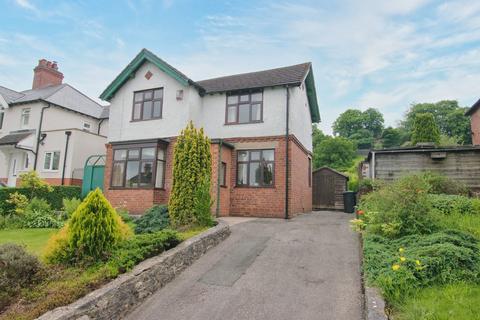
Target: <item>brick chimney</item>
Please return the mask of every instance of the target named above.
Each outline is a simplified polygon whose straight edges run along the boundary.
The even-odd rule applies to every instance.
[[[62,84],[63,77],[64,77],[62,72],[58,71],[58,67],[57,62],[53,61],[53,62],[42,59],[38,61],[38,65],[34,69],[34,76],[33,80],[32,89],[38,89],[52,85],[58,85]]]

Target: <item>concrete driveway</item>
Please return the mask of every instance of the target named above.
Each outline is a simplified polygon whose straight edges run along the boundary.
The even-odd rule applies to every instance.
[[[278,219],[258,219],[232,225],[232,235],[196,262],[169,284],[152,296],[135,310],[127,319],[136,320],[144,319],[161,320],[200,319],[204,320],[225,319],[245,319],[298,320],[302,319],[349,320],[363,320],[363,299],[361,287],[359,237],[351,231],[348,222],[353,215],[337,212],[317,212],[303,215],[288,221]]]

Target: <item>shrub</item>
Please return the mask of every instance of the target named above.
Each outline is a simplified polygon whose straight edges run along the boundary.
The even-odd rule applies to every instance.
[[[63,198],[81,198],[81,187],[77,186],[51,186],[54,192],[47,192],[43,190],[36,190],[34,195],[31,197],[31,188],[0,188],[0,212],[9,213],[16,208],[13,205],[7,202],[11,194],[17,192],[29,198],[35,197],[43,199],[47,201],[51,205],[52,209],[57,210],[61,210],[63,206]]]
[[[13,214],[20,215],[18,216],[23,215],[28,204],[28,200],[26,196],[17,192],[16,192],[9,194],[9,198],[10,199],[6,200],[6,203],[11,205],[13,207],[12,208],[9,213],[13,215]]]
[[[413,125],[412,136],[412,142],[414,146],[418,143],[432,142],[438,145],[440,141],[440,132],[438,127],[435,121],[433,114],[429,113],[420,113],[415,116]]]
[[[169,220],[168,207],[164,206],[155,205],[146,211],[144,215],[136,220],[135,233],[141,234],[142,233],[153,233],[164,229],[168,227],[170,222]]]
[[[203,226],[213,226],[214,222],[213,215],[212,217],[211,209],[213,202],[211,198],[210,189],[210,182],[208,178],[207,180],[201,183],[197,188],[195,195],[195,211],[197,218],[198,225]]]
[[[130,215],[128,210],[125,205],[118,208],[115,208],[115,209],[117,213],[122,219],[125,223],[129,223],[134,221],[134,218]]]
[[[24,223],[22,217],[15,215],[1,216],[0,214],[0,230],[3,229],[15,229],[22,228]]]
[[[46,259],[50,262],[59,262],[68,264],[77,263],[91,263],[95,261],[107,259],[116,246],[131,235],[131,230],[121,219],[103,195],[99,188],[91,192],[74,213],[63,230],[58,235],[49,240],[54,243],[47,245]]]
[[[400,179],[362,197],[359,207],[365,213],[362,218],[365,222],[367,232],[378,234],[391,238],[399,237],[412,234],[423,234],[432,232],[434,229],[434,223],[431,213],[431,204],[427,194],[430,187],[420,176],[412,175]]]
[[[430,193],[439,194],[464,195],[464,196],[468,195],[469,191],[468,187],[463,183],[459,181],[452,179],[437,173],[430,172],[426,172],[421,175],[424,180],[430,185]]]
[[[23,188],[29,189],[30,193],[30,199],[32,199],[37,193],[42,192],[49,193],[53,191],[53,188],[47,183],[41,179],[36,171],[32,170],[25,173],[20,174],[19,179],[20,177],[20,187]]]
[[[23,223],[23,227],[28,228],[58,228],[62,226],[62,223],[53,216],[53,212],[49,204],[43,199],[33,198],[30,202],[25,209],[25,213]]]
[[[67,219],[71,217],[73,213],[74,213],[81,203],[81,200],[77,198],[75,198],[67,199],[69,198],[65,198],[61,201],[63,202],[63,207],[64,217]]]
[[[435,213],[447,215],[450,214],[480,214],[480,199],[469,198],[464,196],[452,195],[439,195],[433,194],[429,196]]]
[[[166,230],[153,233],[136,235],[127,241],[123,241],[113,253],[107,264],[112,273],[112,276],[116,276],[118,273],[122,273],[127,271],[140,262],[146,259],[159,254],[164,251],[174,247],[182,241],[176,231],[166,229]]]
[[[375,235],[367,235],[364,239],[364,270],[369,283],[379,286],[390,303],[399,303],[416,288],[440,284],[454,283],[460,281],[480,281],[480,250],[478,246],[479,242],[473,237],[468,234],[456,231],[445,231],[426,235],[413,235],[391,240]]]
[[[8,243],[0,246],[0,311],[5,307],[12,296],[20,289],[32,283],[40,269],[40,263],[36,257],[26,252],[22,246]]]
[[[199,225],[203,222],[196,211],[197,195],[196,189],[204,183],[210,182],[211,176],[211,165],[210,142],[208,138],[204,134],[203,129],[198,130],[194,127],[192,122],[190,122],[177,139],[174,150],[173,173],[173,184],[168,206],[171,223],[174,227],[183,228],[190,226]]]

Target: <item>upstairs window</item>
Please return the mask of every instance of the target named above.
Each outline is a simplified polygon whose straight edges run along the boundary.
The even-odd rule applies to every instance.
[[[156,88],[158,89],[153,89],[134,92],[134,97],[132,115],[132,121],[141,121],[145,120],[158,119],[162,118],[163,100],[163,88]]]
[[[22,109],[21,120],[21,127],[23,128],[27,128],[29,124],[30,116],[31,109],[29,108],[25,108],[27,109]]]
[[[226,124],[233,124],[256,123],[263,121],[263,92],[260,91],[256,92],[252,92],[229,94],[227,95],[226,114]]]
[[[49,171],[56,171],[59,169],[60,157],[60,151],[55,151],[51,152],[47,152],[45,153],[44,164],[44,170]]]
[[[92,126],[90,122],[84,121],[82,124],[82,129],[86,131],[89,131],[90,132],[92,128]]]
[[[237,152],[237,186],[258,187],[272,187],[274,183],[274,149],[267,149],[265,150],[242,150]]]

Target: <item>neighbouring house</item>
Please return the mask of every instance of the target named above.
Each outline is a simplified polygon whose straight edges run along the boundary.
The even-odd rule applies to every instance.
[[[475,145],[480,145],[480,110],[479,112],[480,106],[480,98],[465,114],[465,115],[470,117],[471,126],[471,130],[472,144]]]
[[[212,195],[215,200],[212,211],[220,216],[237,215],[242,216],[287,217],[312,210],[311,166],[312,150],[311,128],[313,123],[320,120],[311,62],[275,69],[235,75],[200,81],[194,81],[149,51],[144,48],[121,72],[99,97],[110,102],[110,118],[104,186],[105,193],[114,206],[126,205],[131,213],[141,213],[154,204],[167,204],[172,184],[172,170],[173,150],[176,138],[190,120],[195,126],[202,127],[211,139],[212,167]]]
[[[57,63],[41,59],[35,68],[32,89],[21,91],[17,91],[0,86],[0,181],[10,186],[16,186],[18,182],[18,177],[21,172],[35,169],[45,181],[55,185],[80,185],[82,181],[83,169],[85,161],[90,155],[99,154],[105,154],[105,146],[108,129],[108,108],[102,106],[71,86],[63,82],[63,75],[58,69]]]
[[[450,178],[464,183],[475,192],[480,191],[480,146],[457,146],[455,147],[413,147],[397,148],[378,150],[371,150],[362,165],[361,171],[364,178],[379,179],[389,181],[395,180],[402,176],[414,173],[427,171],[434,172],[444,175]]]

